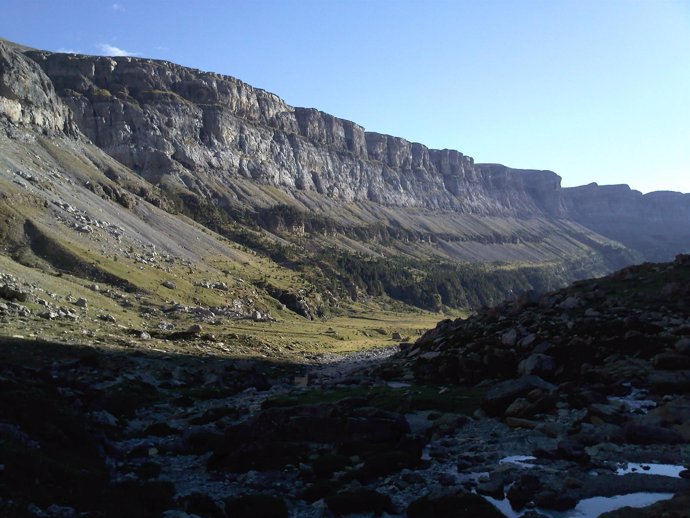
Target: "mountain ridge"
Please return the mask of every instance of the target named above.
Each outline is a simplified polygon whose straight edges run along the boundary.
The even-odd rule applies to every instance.
[[[52,100],[53,118],[68,121],[41,131],[62,131],[69,138],[91,142],[141,178],[141,182],[108,166],[102,169],[98,189],[137,196],[192,218],[229,239],[302,272],[314,270],[311,281],[327,291],[355,297],[386,294],[423,307],[441,308],[445,305],[494,303],[514,292],[532,288],[549,289],[578,278],[599,274],[647,258],[662,259],[687,249],[690,237],[685,229],[690,218],[685,197],[673,194],[663,203],[651,203],[628,188],[620,206],[622,224],[612,223],[601,210],[611,199],[608,188],[594,188],[601,218],[591,218],[596,210],[579,210],[581,190],[561,189],[561,177],[549,170],[518,170],[498,164],[475,164],[472,158],[454,150],[436,150],[396,137],[365,131],[363,127],[312,108],[292,108],[274,94],[255,88],[235,78],[188,68],[168,62],[132,57],[100,57],[22,50],[3,43],[4,70],[21,69],[39,91],[23,90],[15,77],[4,77],[3,91],[13,92],[4,104],[10,134],[17,123],[32,128],[31,114],[44,89]],[[496,291],[494,280],[470,287],[472,277],[498,274],[515,277]],[[656,220],[644,219],[648,211],[656,211]]]

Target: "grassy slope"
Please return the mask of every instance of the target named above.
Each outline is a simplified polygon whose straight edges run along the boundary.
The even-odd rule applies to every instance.
[[[440,316],[382,298],[357,302],[339,301],[328,320],[309,320],[283,308],[259,286],[267,283],[285,290],[317,290],[304,274],[218,235],[183,216],[173,216],[138,199],[135,207],[124,207],[85,188],[86,182],[119,186],[102,173],[105,169],[116,170],[121,182],[130,182],[130,191],[141,187],[143,182],[91,146],[66,141],[39,139],[30,149],[14,141],[2,140],[3,155],[0,159],[3,222],[2,237],[4,253],[0,254],[0,272],[16,277],[32,295],[24,305],[33,312],[30,318],[5,318],[2,335],[49,338],[114,347],[138,347],[168,351],[239,356],[275,356],[294,359],[320,352],[350,352],[358,349],[391,345],[393,332],[414,338],[421,329],[434,325]],[[188,313],[165,314],[174,303],[195,307],[231,306],[235,301],[273,316],[276,321],[262,322],[221,318],[219,324],[202,326],[214,338],[199,336],[185,341],[166,340],[157,325],[162,321],[171,321],[179,331],[197,322],[197,317]],[[55,201],[71,205],[77,213],[124,229],[119,240],[98,227],[92,233],[81,233],[72,228],[75,213],[60,208]],[[69,309],[78,315],[77,320],[40,318],[46,309],[45,300],[51,309]],[[26,220],[47,240],[48,253],[36,255],[35,238],[25,233]],[[94,280],[94,272],[121,278],[137,289],[127,289]],[[60,249],[79,260],[69,265],[57,260],[54,251]],[[226,282],[228,291],[201,287],[199,283]],[[139,259],[149,257],[155,242],[158,259],[147,264]],[[150,332],[154,338],[142,342],[137,336],[142,329]],[[30,182],[14,174],[18,169],[34,176]],[[81,297],[88,299],[88,308],[82,309],[74,304]],[[176,282],[174,291],[163,286],[164,281]],[[104,322],[99,315],[111,315],[115,322]],[[96,281],[101,291],[90,289]]]

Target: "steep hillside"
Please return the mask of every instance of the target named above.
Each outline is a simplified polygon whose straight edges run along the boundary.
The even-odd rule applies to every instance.
[[[310,516],[362,514],[401,516],[495,516],[583,509],[608,497],[666,499],[646,514],[688,515],[690,416],[690,257],[681,255],[670,264],[645,264],[542,295],[571,278],[603,273],[617,265],[687,246],[687,196],[674,193],[643,195],[620,187],[562,189],[556,174],[477,164],[456,152],[432,150],[391,137],[366,133],[356,126],[315,111],[293,108],[236,80],[148,60],[58,55],[17,48],[0,40],[0,487],[1,516]],[[519,298],[461,320],[445,320],[423,335],[441,310],[457,317],[448,307],[483,306],[519,294]],[[602,235],[618,234],[623,244]]]
[[[403,214],[412,220],[403,228],[425,232],[428,215],[418,209],[518,220],[500,238],[472,225],[471,219],[442,230],[429,229],[428,234],[464,241],[513,240],[525,232],[521,222],[540,218],[573,220],[644,254],[647,259],[669,259],[689,245],[686,232],[674,238],[671,231],[688,223],[689,200],[678,195],[664,195],[662,204],[654,201],[662,195],[641,198],[633,191],[622,192],[613,187],[587,191],[584,197],[579,189],[560,189],[560,177],[549,171],[516,170],[493,164],[475,164],[472,158],[452,150],[436,150],[395,137],[366,131],[359,125],[313,109],[290,107],[273,94],[252,87],[232,77],[192,70],[167,62],[133,58],[110,58],[30,52],[30,56],[39,62],[74,113],[81,130],[102,149],[153,182],[190,191],[213,200],[225,208],[247,209],[251,212],[286,203],[302,211],[333,214],[331,225],[339,230],[371,226],[370,220],[348,206],[354,203],[378,214],[381,206],[406,209]],[[400,226],[395,213],[379,219],[386,227]],[[288,196],[278,196],[263,186],[275,186]],[[581,229],[571,228],[565,232],[580,240]],[[605,217],[612,207],[620,225]],[[632,225],[637,226],[639,239],[629,239]],[[474,260],[461,252],[456,252],[457,260]],[[505,259],[515,260],[515,252],[505,251]],[[273,222],[260,218],[261,225],[270,226]],[[542,224],[545,233],[555,230]]]
[[[201,338],[220,344],[229,330],[220,326],[227,322],[270,325],[277,318],[286,323],[303,321],[306,316],[315,317],[321,309],[326,290],[317,290],[303,276],[214,233],[181,214],[171,214],[172,204],[161,191],[94,146],[76,127],[71,112],[56,95],[49,80],[35,63],[0,41],[0,241],[0,298],[6,300],[0,306],[3,335],[66,336],[92,341],[108,336],[110,342],[143,343],[140,339]],[[257,333],[238,334],[233,329],[238,353]],[[218,336],[201,333],[202,325],[216,326]],[[319,343],[338,341],[323,338],[307,342],[307,349]],[[261,236],[261,232],[247,230],[246,234]],[[340,303],[332,298],[333,307]],[[270,340],[262,346],[274,345]]]
[[[563,198],[569,218],[603,235],[614,238],[630,248],[641,252],[646,259],[652,261],[667,261],[675,251],[687,251],[690,240],[690,228],[687,223],[690,219],[690,195],[676,192],[653,192],[644,195],[638,191],[632,190],[626,185],[599,186],[595,183],[584,186],[563,189]]]
[[[278,97],[229,77],[190,69],[166,62],[128,57],[108,58],[18,49],[2,43],[7,59],[17,63],[6,69],[27,68],[22,81],[31,81],[33,90],[48,92],[57,113],[50,124],[70,125],[52,133],[86,144],[90,141],[116,161],[99,158],[106,192],[140,195],[169,212],[186,215],[228,239],[277,263],[316,289],[312,309],[299,311],[307,317],[322,315],[343,300],[359,301],[384,296],[432,310],[492,304],[527,289],[549,290],[577,278],[601,274],[651,255],[661,258],[687,248],[685,232],[676,239],[640,225],[642,240],[628,240],[622,226],[595,225],[588,218],[592,213],[560,187],[560,177],[549,171],[516,170],[496,164],[475,164],[471,158],[453,150],[435,150],[395,137],[367,132],[358,125],[315,110],[288,106]],[[25,117],[41,117],[41,102],[31,89],[22,106],[18,92],[3,97],[7,123],[35,130],[41,123]],[[674,211],[665,205],[655,208],[653,222],[664,228],[679,228],[689,221],[684,198]],[[276,298],[285,297],[283,284],[266,281],[259,287]],[[8,75],[7,84],[18,84]]]

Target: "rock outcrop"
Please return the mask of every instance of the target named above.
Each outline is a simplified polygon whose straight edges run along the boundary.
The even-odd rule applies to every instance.
[[[561,188],[559,176],[550,171],[518,170],[495,164],[475,164],[472,158],[452,149],[437,150],[399,138],[366,131],[359,125],[310,108],[291,107],[275,95],[228,76],[194,70],[168,62],[128,57],[99,57],[28,50],[27,55],[39,63],[73,113],[79,128],[100,148],[153,183],[174,186],[233,206],[269,206],[276,202],[250,193],[243,182],[281,188],[308,209],[353,202],[496,217],[571,219],[654,260],[667,260],[689,247],[690,200],[678,193],[653,193],[645,196],[624,186]]]
[[[395,137],[366,131],[359,125],[313,109],[291,107],[275,95],[252,87],[232,77],[190,69],[167,62],[127,57],[97,57],[36,51],[2,43],[2,123],[7,129],[9,147],[23,146],[39,133],[82,142],[72,151],[99,165],[98,178],[78,179],[91,191],[132,210],[140,197],[161,207],[174,207],[226,237],[286,263],[305,261],[320,268],[332,282],[320,296],[330,300],[327,291],[351,297],[384,294],[434,310],[443,305],[494,303],[517,290],[551,288],[584,276],[599,275],[642,259],[665,259],[689,248],[690,209],[685,195],[655,193],[642,197],[637,191],[596,188],[596,196],[560,186],[561,178],[551,171],[519,170],[496,164],[475,164],[472,158],[452,150],[436,150]],[[505,274],[505,281],[487,282],[484,275],[459,277],[457,263],[517,263],[526,269]],[[370,274],[354,275],[360,269],[381,270],[382,284],[372,283]],[[349,259],[339,264],[327,250],[334,246]],[[412,278],[411,269],[426,272],[425,279]],[[614,219],[606,216],[609,205],[615,204]],[[88,147],[89,140],[101,148],[96,154]],[[422,286],[428,295],[415,294],[414,286]],[[5,172],[11,176],[19,163],[15,161]],[[397,277],[385,274],[393,270],[405,272]],[[19,154],[32,156],[28,146]]]
[[[59,132],[76,135],[77,131],[70,111],[62,102],[55,92],[52,82],[42,71],[36,63],[26,58],[11,45],[0,39],[0,121],[5,119],[15,124],[28,126],[39,129],[47,134]]]
[[[678,245],[682,243],[682,251],[687,251],[690,243],[690,228],[687,223],[690,219],[690,194],[666,191],[643,194],[625,185],[600,186],[594,183],[584,186],[562,189],[563,199],[568,217],[601,234],[617,240],[629,247],[640,251],[647,260],[658,261],[669,260],[674,248],[679,252]]]
[[[310,191],[345,202],[371,201],[387,205],[461,211],[484,215],[529,216],[539,215],[558,216],[563,214],[559,196],[560,178],[552,172],[515,170],[495,165],[475,165],[472,158],[452,150],[435,150],[397,137],[364,131],[359,125],[313,109],[290,107],[275,95],[252,87],[234,78],[190,69],[167,62],[127,57],[114,58],[30,52],[30,56],[41,65],[73,112],[81,129],[93,142],[126,165],[153,181],[172,176],[205,193],[209,189],[197,185],[199,173],[204,172],[230,187],[235,178],[244,178],[292,191]]]

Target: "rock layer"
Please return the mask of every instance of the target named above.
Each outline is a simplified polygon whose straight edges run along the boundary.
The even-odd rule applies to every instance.
[[[11,46],[0,40],[0,116],[15,124],[28,126],[39,129],[47,133],[63,132],[72,135],[77,134],[70,110],[64,105],[56,94],[52,83],[49,78],[44,75],[36,63],[23,57]]]
[[[107,153],[153,182],[177,186],[226,203],[254,206],[260,202],[243,187],[242,181],[280,188],[310,206],[319,206],[319,197],[331,203],[369,202],[390,207],[427,209],[496,217],[570,219],[642,253],[647,259],[668,260],[679,252],[689,249],[690,199],[678,193],[653,193],[645,196],[624,186],[587,186],[562,190],[560,177],[551,171],[519,170],[495,164],[475,164],[472,158],[452,149],[437,150],[393,136],[366,131],[359,125],[310,108],[291,107],[277,96],[227,76],[190,69],[168,62],[128,57],[99,57],[31,51],[26,54],[39,63],[73,113],[80,130]]]
[[[371,201],[387,205],[463,211],[487,215],[533,216],[538,215],[560,216],[564,210],[559,198],[560,178],[552,172],[513,170],[499,165],[476,165],[472,159],[455,150],[435,150],[397,137],[364,131],[359,125],[313,109],[290,107],[275,95],[252,87],[234,78],[190,69],[166,62],[126,57],[110,58],[31,52],[30,56],[41,65],[73,112],[80,127],[89,138],[111,155],[148,178],[156,180],[168,175],[185,177],[187,173],[210,172],[221,182],[231,183],[234,177],[243,177],[289,190],[310,191],[344,201]]]

